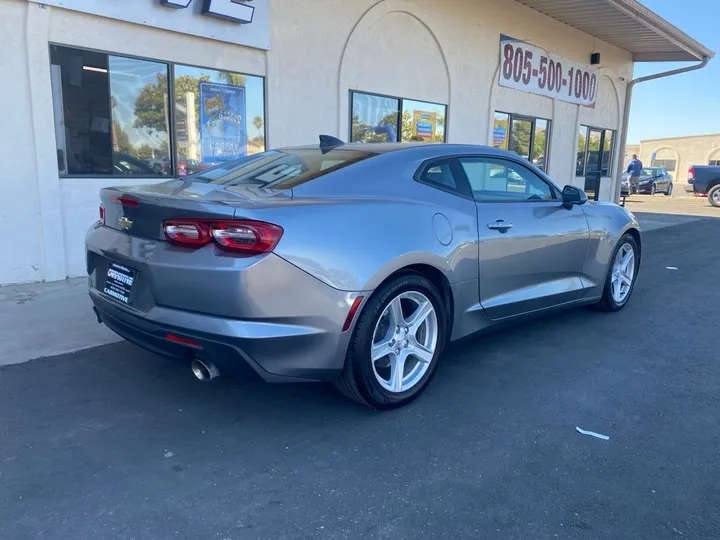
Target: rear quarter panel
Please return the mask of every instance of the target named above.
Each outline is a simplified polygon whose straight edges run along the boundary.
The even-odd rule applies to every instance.
[[[267,219],[282,226],[285,232],[274,253],[334,288],[345,291],[372,291],[392,273],[409,265],[426,264],[441,270],[451,284],[477,279],[477,220],[474,201],[419,183],[413,179],[413,174],[427,156],[410,150],[410,159],[395,159],[391,154],[375,157],[294,189],[290,203],[277,202],[263,209],[255,209],[249,217],[260,219],[267,214]],[[238,209],[236,217],[244,217],[250,210]]]

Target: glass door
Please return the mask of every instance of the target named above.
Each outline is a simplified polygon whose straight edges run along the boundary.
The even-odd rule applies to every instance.
[[[533,120],[517,117],[513,117],[511,121],[509,144],[509,150],[530,161],[531,153],[531,140],[533,132]]]
[[[594,129],[590,129],[588,137],[587,157],[585,177],[585,191],[589,199],[594,200],[598,200],[602,165],[601,164],[604,134],[604,130]]]

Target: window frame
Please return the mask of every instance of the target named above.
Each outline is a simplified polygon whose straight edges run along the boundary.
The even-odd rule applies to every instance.
[[[175,123],[175,66],[180,65],[193,68],[224,72],[254,77],[262,79],[263,97],[263,134],[265,141],[265,150],[268,150],[267,115],[268,106],[267,93],[267,76],[245,72],[241,72],[183,62],[176,62],[168,60],[114,52],[102,49],[70,45],[64,43],[49,41],[48,46],[48,58],[50,58],[51,51],[53,46],[95,53],[141,61],[165,64],[168,70],[168,110],[170,161],[172,175],[137,175],[125,176],[109,174],[62,174],[58,173],[59,178],[82,179],[116,179],[126,178],[164,180],[183,178],[177,174],[177,145]]]
[[[353,107],[353,94],[359,94],[374,97],[389,99],[393,99],[398,101],[397,117],[397,121],[395,126],[398,139],[397,143],[402,143],[402,123],[403,105],[404,101],[411,101],[430,104],[431,105],[439,106],[444,108],[444,120],[443,143],[447,143],[448,133],[448,112],[449,106],[446,104],[407,97],[403,98],[398,96],[353,89],[349,89],[348,126],[348,141],[351,143],[356,142],[361,143],[362,141],[352,141]],[[369,145],[374,143],[365,143]],[[413,141],[405,141],[408,142],[415,142]]]
[[[613,178],[613,162],[615,155],[615,151],[614,147],[617,134],[617,130],[609,128],[605,128],[587,124],[579,124],[577,131],[579,141],[580,128],[585,128],[585,141],[582,174],[577,175],[577,142],[575,145],[575,178],[587,178],[587,166],[589,155],[590,131],[598,131],[601,133],[600,146],[600,154],[598,157],[598,164],[600,172],[600,178]],[[612,142],[611,146],[608,150],[610,154],[606,176],[602,176],[602,168],[603,155],[605,151],[605,144],[607,140],[606,134],[608,131],[612,134],[611,138]]]
[[[508,119],[508,124],[506,136],[506,144],[507,148],[495,147],[491,144],[490,146],[499,150],[505,150],[514,154],[510,149],[510,142],[512,135],[512,126],[514,120],[527,121],[531,122],[532,128],[530,132],[529,146],[530,152],[530,156],[527,161],[531,163],[533,158],[538,156],[533,155],[534,150],[535,134],[537,127],[537,121],[540,120],[547,122],[546,133],[546,139],[544,152],[545,158],[545,165],[544,169],[547,169],[551,152],[552,127],[553,123],[552,119],[508,112],[503,110],[495,110],[493,113],[493,121],[491,124],[491,130],[494,125],[495,114],[500,114],[507,115]]]

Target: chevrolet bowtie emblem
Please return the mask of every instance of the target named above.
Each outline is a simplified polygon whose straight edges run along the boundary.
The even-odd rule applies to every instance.
[[[123,216],[119,218],[118,223],[121,229],[125,230],[129,230],[133,225],[133,221],[132,221],[127,218]]]

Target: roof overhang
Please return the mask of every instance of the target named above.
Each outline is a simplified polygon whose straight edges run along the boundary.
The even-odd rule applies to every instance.
[[[546,15],[597,38],[632,53],[635,62],[694,61],[713,57],[715,53],[635,0],[515,0],[518,2]]]

